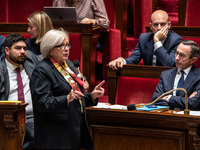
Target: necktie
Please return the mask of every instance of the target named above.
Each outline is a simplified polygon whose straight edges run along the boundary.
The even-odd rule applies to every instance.
[[[177,88],[181,88],[184,81],[184,72],[185,71],[181,70],[181,77],[178,82]],[[177,90],[176,93],[177,96],[179,96],[179,94],[180,90]]]
[[[19,67],[15,69],[17,73],[17,77],[18,89],[18,100],[24,102],[22,103],[26,102],[24,100],[24,96],[23,85],[21,76],[20,71],[20,67]]]

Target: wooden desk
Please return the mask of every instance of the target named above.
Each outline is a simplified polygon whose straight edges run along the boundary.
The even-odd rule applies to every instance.
[[[96,53],[96,49],[98,38],[100,34],[101,28],[100,26],[94,27],[93,28],[92,24],[82,24],[76,23],[78,24],[65,24],[59,25],[61,24],[56,24],[55,23],[54,28],[58,28],[62,27],[63,28],[70,33],[80,33],[82,36],[82,51],[83,69],[83,73],[86,77],[90,85],[90,89],[93,89],[95,85],[95,67]],[[0,23],[0,34],[19,33],[26,34],[28,26],[27,23]]]
[[[25,133],[25,108],[27,104],[8,103],[0,103],[0,149],[3,150],[22,150],[23,148],[23,144]]]
[[[91,108],[87,108],[87,114],[88,122],[94,144],[96,150],[200,150],[200,139],[199,135],[200,131],[200,117],[194,116],[178,115],[167,113],[159,113],[136,111],[117,110],[105,109]]]
[[[198,26],[194,27],[196,26],[173,26],[169,29],[175,32],[181,36],[184,37],[195,37],[199,38],[200,36],[200,27]],[[146,32],[153,32],[150,30],[150,26],[146,26]]]

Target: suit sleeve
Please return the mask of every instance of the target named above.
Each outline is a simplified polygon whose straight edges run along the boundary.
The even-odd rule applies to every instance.
[[[192,110],[199,110],[200,108],[200,80],[192,87],[190,87],[190,91],[186,90],[188,91],[187,95],[188,93],[187,97],[188,96],[188,108]],[[179,96],[172,96],[169,101],[169,105],[173,107],[177,107],[183,109],[185,109],[185,97]],[[189,96],[195,91],[197,91],[197,95],[195,97],[191,98],[189,98]]]
[[[31,95],[32,93],[33,106],[41,111],[46,112],[56,111],[60,109],[68,109],[67,98],[67,92],[66,95],[56,96],[53,95],[52,86],[51,79],[46,72],[46,70],[41,67],[34,70],[30,81]],[[48,68],[46,69],[50,69],[52,68]],[[50,72],[49,72],[50,74],[52,73]]]
[[[100,25],[104,28],[108,29],[109,27],[110,22],[108,18],[104,2],[103,0],[94,0],[93,3],[93,9],[95,17],[95,19],[98,19]]]
[[[7,37],[5,37],[1,35],[0,36],[0,56],[3,55],[4,55],[4,49],[3,44],[6,38]]]
[[[160,62],[161,62],[162,66],[175,66],[175,53],[178,46],[183,39],[177,34],[172,32],[169,38],[170,38],[169,41],[170,39],[169,43],[170,42],[168,46],[169,46],[168,50],[166,50],[164,46],[162,46],[156,50],[155,49],[154,54]]]
[[[141,45],[140,47],[141,41],[140,43],[141,39],[141,35],[139,41],[136,46],[136,47],[132,52],[132,53],[129,57],[125,59],[127,64],[133,64],[137,65],[141,60],[142,56],[141,51]]]

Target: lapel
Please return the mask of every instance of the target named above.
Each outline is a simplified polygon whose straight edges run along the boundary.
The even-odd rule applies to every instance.
[[[163,45],[164,48],[168,51],[169,51],[170,39],[171,38],[169,38],[171,34],[170,31],[169,31],[166,39]]]
[[[192,81],[194,80],[196,72],[195,73],[195,68],[193,65],[192,67],[184,82],[182,86],[185,90],[187,90],[191,84]]]
[[[167,91],[172,90],[174,86],[174,82],[177,70],[177,68],[173,68],[175,69],[172,69],[167,78],[168,84],[167,83],[168,87],[167,85]]]
[[[46,59],[47,65],[48,63],[51,68],[52,72],[54,72],[56,77],[57,77],[61,80],[68,84],[70,86],[69,84],[65,79],[58,71],[50,60],[49,58]]]
[[[154,48],[154,42],[152,37],[150,41],[148,41],[147,46],[147,57],[146,55],[147,62],[147,66],[148,64],[151,65],[152,64],[152,60]]]

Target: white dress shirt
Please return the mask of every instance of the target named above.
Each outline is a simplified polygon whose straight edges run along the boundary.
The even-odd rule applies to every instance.
[[[178,85],[178,82],[181,77],[181,70],[182,69],[178,68],[175,78],[174,82],[174,86],[173,89],[176,89]],[[189,67],[182,71],[184,71],[184,82],[186,78],[190,71],[192,66]],[[176,90],[175,92],[174,90],[173,95],[169,95],[166,100],[168,103],[171,97],[172,96],[176,96]]]
[[[18,91],[17,76],[17,72],[15,70],[18,66],[16,66],[10,63],[5,59],[8,71],[10,86],[10,88],[8,100],[13,101],[18,100]],[[26,72],[22,65],[20,65],[20,72],[22,78],[24,93],[25,102],[30,104],[26,107],[26,112],[33,112],[32,105],[32,98],[31,96],[29,83],[30,81],[29,77]]]
[[[155,43],[154,44],[154,51],[155,51],[162,46],[163,46],[164,42],[165,42],[166,38],[162,41],[159,41]],[[153,54],[152,62],[152,66],[156,66],[157,57]]]

